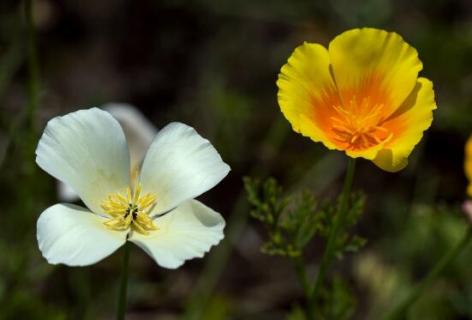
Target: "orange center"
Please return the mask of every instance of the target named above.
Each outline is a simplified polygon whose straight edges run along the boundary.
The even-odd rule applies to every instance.
[[[390,136],[390,132],[382,126],[384,105],[377,103],[373,103],[369,97],[365,97],[360,99],[353,97],[347,104],[338,106],[334,105],[332,107],[335,111],[330,118],[331,126],[331,136],[336,143],[344,149],[353,150],[363,150],[379,144],[386,140]]]
[[[365,77],[358,85],[352,88],[344,88],[339,90],[333,87],[325,89],[321,96],[312,100],[313,110],[313,119],[326,135],[329,140],[342,150],[361,151],[379,145],[392,137],[392,132],[385,124],[392,111],[389,96],[387,92],[382,85],[382,77],[375,75],[371,75]]]

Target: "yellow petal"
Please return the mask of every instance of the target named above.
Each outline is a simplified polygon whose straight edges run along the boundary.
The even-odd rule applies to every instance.
[[[278,94],[278,101],[282,112],[287,119],[291,124],[294,131],[299,132],[317,142],[321,141],[329,148],[334,148],[334,146],[326,137],[325,131],[320,126],[320,122],[326,121],[323,112],[331,104],[330,99],[337,98],[335,91],[335,86],[330,71],[330,63],[327,49],[320,44],[305,43],[296,48],[289,58],[287,63],[282,67],[278,78],[277,85],[279,89]]]
[[[369,96],[376,101],[375,95],[379,95],[378,103],[383,103],[384,113],[387,118],[401,105],[414,88],[417,80],[418,73],[422,68],[422,64],[418,57],[417,51],[403,40],[398,34],[378,29],[368,28],[363,28],[346,31],[335,38],[329,45],[329,55],[333,70],[334,77],[342,100],[346,104],[360,95]]]
[[[412,92],[400,107],[383,125],[383,126],[393,133],[392,137],[385,145],[374,160],[375,164],[386,171],[395,172],[401,170],[407,165],[408,157],[423,136],[423,132],[430,127],[433,119],[433,111],[436,106],[432,82],[425,78],[419,78]]]
[[[366,149],[356,150],[345,150],[346,154],[352,158],[356,158],[361,157],[368,160],[374,160],[383,149],[386,144],[391,138],[392,137],[388,138],[384,141],[376,145],[374,145]]]
[[[471,197],[472,197],[472,136],[470,136],[466,144],[465,149],[465,164],[464,162],[465,173],[469,183],[467,190],[467,194]]]

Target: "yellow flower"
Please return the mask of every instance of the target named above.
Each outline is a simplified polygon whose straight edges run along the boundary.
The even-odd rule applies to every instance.
[[[292,126],[293,130],[318,142],[322,142],[327,148],[343,151],[349,156],[354,158],[361,157],[372,161],[382,169],[393,172],[403,169],[407,164],[408,158],[414,147],[421,139],[424,131],[430,127],[433,117],[432,112],[436,107],[432,82],[417,75],[423,67],[416,50],[404,41],[398,34],[370,28],[348,30],[331,41],[327,49],[319,44],[305,43],[296,49],[282,68],[277,83],[279,89],[278,99],[281,110]]]
[[[465,146],[465,158],[464,167],[466,176],[469,182],[468,189],[467,187],[467,192],[468,196],[472,197],[472,136],[470,136]]]

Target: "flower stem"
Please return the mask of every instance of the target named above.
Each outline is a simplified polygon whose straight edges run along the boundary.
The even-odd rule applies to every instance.
[[[311,291],[311,289],[309,281],[306,270],[305,263],[304,259],[302,257],[298,256],[299,257],[293,257],[292,260],[293,263],[296,271],[299,282],[302,287],[304,292],[305,298],[307,301],[307,314],[313,314],[314,312],[312,304],[309,303],[309,299]]]
[[[404,319],[410,306],[414,304],[416,301],[423,293],[440,275],[444,270],[462,251],[470,242],[472,238],[472,226],[468,226],[467,230],[461,240],[442,257],[436,264],[426,277],[409,294],[396,308],[385,317],[386,320]]]
[[[309,313],[308,316],[309,320],[314,319],[314,312],[309,310],[314,310],[318,297],[320,289],[324,281],[326,275],[326,271],[332,260],[335,252],[335,244],[339,233],[343,225],[344,225],[348,210],[348,204],[352,186],[355,169],[355,158],[349,158],[349,160],[342,193],[342,197],[338,212],[335,218],[334,223],[330,230],[326,247],[324,252],[322,258],[317,276],[315,280],[314,286],[308,301],[309,306],[308,309]]]
[[[296,271],[299,282],[303,289],[306,296],[308,297],[310,293],[310,286],[306,272],[305,263],[301,257],[295,257],[292,259]]]
[[[28,64],[29,79],[28,84],[28,104],[27,108],[28,120],[31,131],[34,132],[35,128],[35,116],[38,108],[39,94],[39,71],[37,50],[36,35],[33,12],[33,0],[25,0],[25,14],[26,24],[27,42]]]
[[[125,241],[122,264],[121,276],[121,280],[118,299],[117,316],[117,320],[124,320],[126,311],[127,293],[128,272],[129,266],[129,254],[130,246],[129,241]]]

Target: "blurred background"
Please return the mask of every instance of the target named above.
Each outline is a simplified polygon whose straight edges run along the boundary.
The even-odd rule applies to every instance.
[[[345,157],[293,132],[278,109],[275,83],[279,70],[295,47],[306,41],[327,45],[334,36],[351,27],[371,26],[398,32],[417,49],[425,67],[421,75],[431,78],[435,86],[438,105],[433,125],[415,150],[406,169],[397,175],[383,172],[367,161],[358,161],[354,187],[367,193],[367,208],[356,230],[369,241],[364,249],[336,264],[332,272],[341,276],[351,293],[340,297],[350,309],[345,319],[377,319],[398,301],[463,234],[468,222],[460,211],[467,183],[463,173],[463,150],[465,141],[472,130],[472,2],[465,0],[385,0],[289,1],[169,0],[153,1],[33,0],[39,59],[39,106],[32,120],[28,108],[28,82],[27,41],[22,1],[0,1],[0,319],[113,319],[120,271],[121,251],[89,268],[74,268],[48,265],[38,251],[35,233],[36,220],[43,210],[58,201],[56,182],[34,164],[34,149],[48,119],[76,110],[113,102],[134,104],[157,129],[172,121],[186,122],[212,142],[232,169],[229,177],[200,199],[227,219],[226,240],[202,259],[192,260],[176,271],[159,268],[141,249],[132,246],[129,285],[128,319],[298,319],[292,310],[303,303],[303,295],[289,260],[260,254],[259,248],[265,237],[263,228],[249,217],[242,181],[243,176],[276,177],[289,193],[308,188],[320,197],[332,197],[340,191],[346,162]],[[411,310],[411,319],[472,319],[472,250],[469,246]],[[320,259],[322,244],[314,242],[309,259]]]

